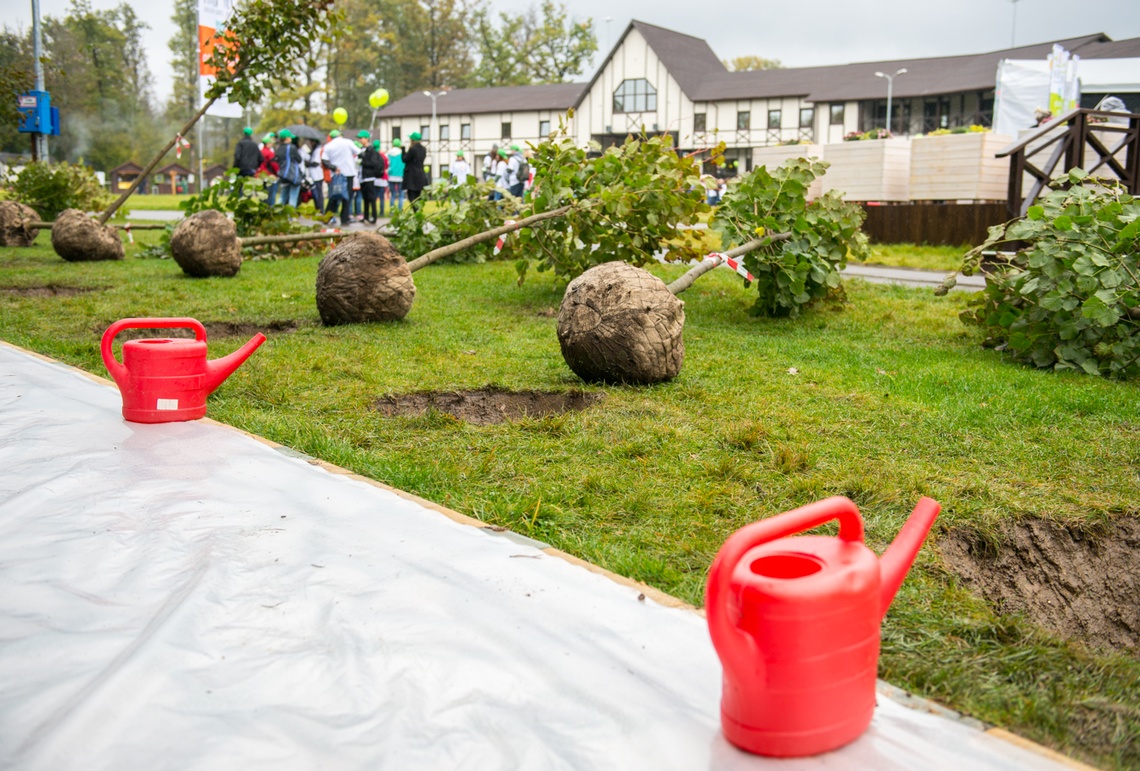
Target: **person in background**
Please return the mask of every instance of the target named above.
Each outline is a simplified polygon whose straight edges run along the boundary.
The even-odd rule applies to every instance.
[[[378,213],[381,218],[385,215],[385,201],[389,185],[388,178],[389,162],[388,155],[381,150],[381,142],[378,140],[373,140],[372,146],[378,153],[383,162],[384,170],[382,174],[377,181],[377,189]]]
[[[275,205],[278,186],[277,179],[278,169],[275,154],[274,144],[276,139],[275,133],[271,132],[263,137],[261,149],[262,163],[257,174],[266,182],[267,202],[270,206]]]
[[[278,167],[278,191],[281,204],[297,208],[299,201],[299,196],[305,173],[301,155],[296,145],[291,142],[294,136],[288,129],[283,129],[278,135],[279,143],[275,152],[275,160]]]
[[[502,200],[504,197],[504,190],[509,192],[510,186],[510,174],[508,162],[509,154],[506,149],[500,149],[497,151],[498,157],[494,165],[495,173],[495,179],[496,189],[492,195],[491,200]]]
[[[256,175],[262,162],[262,156],[257,144],[252,138],[253,129],[247,126],[243,131],[243,135],[235,147],[232,165],[238,169],[238,177],[252,177]]]
[[[363,221],[370,224],[376,224],[378,220],[377,209],[377,182],[382,176],[385,170],[385,159],[378,149],[379,142],[367,144],[360,155],[360,182],[363,199]]]
[[[455,160],[450,164],[449,171],[454,184],[464,184],[468,181],[468,177],[471,176],[471,167],[467,162],[463,151],[457,151]]]
[[[392,146],[388,153],[389,164],[388,177],[390,200],[390,211],[402,211],[404,195],[403,184],[403,176],[405,166],[401,140],[397,138],[392,140]]]
[[[311,140],[301,148],[301,153],[306,175],[309,182],[315,208],[318,214],[324,211],[324,197],[323,193],[324,181],[324,171],[321,166],[322,148],[318,140]]]
[[[364,221],[365,217],[363,211],[363,194],[361,174],[361,159],[366,146],[370,140],[370,133],[366,130],[362,130],[358,133],[354,144],[356,148],[356,155],[358,175],[355,181],[355,187],[352,193],[352,214],[354,219],[358,221]]]
[[[418,199],[423,190],[428,184],[424,167],[424,163],[426,159],[426,149],[421,142],[421,134],[413,131],[409,136],[411,144],[404,156],[404,187],[407,192],[408,201],[411,205]]]
[[[482,177],[484,181],[494,181],[497,176],[497,166],[499,158],[497,144],[493,144],[491,149],[487,155],[482,159]]]
[[[510,152],[507,163],[508,167],[508,178],[509,182],[508,189],[512,196],[521,198],[527,181],[520,172],[523,159],[523,155],[519,145],[513,143],[510,147]]]
[[[351,195],[357,173],[356,162],[356,149],[352,141],[342,136],[338,129],[330,132],[330,140],[323,148],[323,160],[326,166],[332,171],[340,174],[344,177]],[[346,198],[340,201],[341,209],[340,217],[342,226],[347,226],[350,222],[350,200]],[[330,200],[330,211],[335,208]]]

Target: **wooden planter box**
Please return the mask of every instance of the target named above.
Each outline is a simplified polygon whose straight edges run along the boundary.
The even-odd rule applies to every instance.
[[[910,200],[979,201],[1006,200],[1008,191],[1009,158],[995,158],[995,154],[1012,144],[1013,137],[985,132],[914,138],[911,147],[910,180]]]
[[[764,166],[771,170],[779,166],[785,161],[791,158],[811,158],[824,159],[823,146],[818,144],[799,144],[797,145],[780,145],[756,148],[753,151],[753,167]],[[817,178],[808,189],[807,198],[814,199],[822,193],[822,178]]]
[[[837,189],[848,201],[905,201],[909,199],[909,187],[911,143],[910,139],[888,139],[844,142],[825,145],[824,158],[831,166],[822,180],[824,192]]]

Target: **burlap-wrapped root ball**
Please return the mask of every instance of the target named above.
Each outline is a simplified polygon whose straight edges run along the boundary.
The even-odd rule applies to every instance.
[[[13,201],[0,201],[0,246],[7,247],[24,247],[31,246],[37,236],[39,231],[28,226],[28,223],[40,221],[39,215],[29,206]]]
[[[559,310],[557,332],[563,356],[568,366],[583,380],[645,384],[669,380],[679,373],[684,359],[683,329],[684,321],[683,302],[671,293],[662,281],[646,271],[623,262],[614,261],[591,268],[569,284]]]
[[[231,277],[238,273],[242,263],[241,246],[234,223],[221,212],[214,210],[204,210],[194,214],[178,223],[171,236],[170,245],[173,258],[188,276],[200,278],[216,276]]]
[[[325,325],[397,320],[403,318],[410,310],[415,294],[415,286],[406,261],[385,237],[367,232],[362,232],[345,238],[325,256],[318,267],[316,283],[316,299],[319,313]]]
[[[54,221],[51,234],[52,246],[56,253],[68,262],[115,260],[124,260],[124,249],[120,236],[114,228],[100,224],[97,220],[76,209],[66,209]]]

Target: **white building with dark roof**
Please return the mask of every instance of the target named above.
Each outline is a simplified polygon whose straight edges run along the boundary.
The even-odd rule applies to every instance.
[[[491,145],[538,143],[564,120],[577,142],[621,143],[630,132],[671,133],[678,148],[689,150],[725,141],[727,157],[742,171],[751,170],[756,149],[793,142],[824,144],[840,142],[847,133],[886,126],[887,82],[875,72],[907,71],[894,79],[891,130],[897,137],[974,124],[989,126],[993,116],[996,73],[1002,59],[1045,59],[1055,42],[1085,59],[1140,56],[1140,39],[1112,41],[1102,33],[979,54],[747,72],[729,72],[705,40],[638,21],[630,23],[588,83],[452,90],[436,99],[436,118],[433,126],[431,97],[423,93],[410,94],[378,112],[376,137],[386,144],[419,130],[428,148],[428,159],[435,169],[445,168],[458,150],[463,150],[477,173]],[[1095,104],[1100,94],[1083,98]]]

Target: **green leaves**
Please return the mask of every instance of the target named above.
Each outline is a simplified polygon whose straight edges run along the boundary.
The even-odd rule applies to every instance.
[[[106,206],[111,199],[91,170],[82,165],[74,165],[63,162],[56,164],[44,162],[30,162],[19,173],[8,178],[2,188],[9,197],[31,207],[45,220],[54,220],[59,213],[68,208],[75,208],[85,211],[98,210]]]
[[[1042,367],[1076,370],[1120,379],[1140,375],[1140,260],[1135,241],[1140,229],[1140,204],[1115,181],[1088,178],[1082,170],[1074,170],[1063,180],[1074,186],[1052,191],[1028,210],[1025,218],[991,230],[988,240],[967,255],[962,272],[975,268],[982,251],[1012,239],[1027,242],[1028,246],[988,274],[986,290],[961,317],[965,321],[985,328],[987,345],[1003,347],[1017,359]]]
[[[758,297],[752,311],[755,315],[776,316],[796,316],[804,306],[830,294],[842,292],[839,272],[845,265],[849,254],[860,260],[870,256],[866,238],[860,229],[865,214],[859,206],[844,201],[837,194],[828,193],[810,202],[806,201],[806,192],[814,180],[825,173],[828,164],[814,159],[791,159],[771,172],[763,165],[734,182],[718,208],[710,226],[721,236],[723,250],[753,240],[758,226],[768,233],[793,232],[792,238],[770,244],[744,256],[744,264],[756,278]]]
[[[557,275],[572,278],[597,264],[617,260],[640,266],[649,262],[657,251],[667,247],[670,259],[686,261],[702,254],[698,243],[689,238],[689,228],[698,222],[700,214],[708,211],[704,189],[692,181],[699,178],[699,157],[678,155],[669,136],[631,136],[620,146],[587,149],[578,146],[563,132],[536,146],[532,163],[535,173],[532,201],[535,214],[572,204],[572,209],[566,216],[546,221],[541,228],[520,230],[517,253],[537,262],[538,271],[553,270]],[[525,278],[526,268],[519,267],[520,282]]]
[[[437,181],[424,190],[416,206],[405,206],[392,217],[391,223],[394,233],[388,236],[393,244],[409,261],[434,249],[492,229],[501,225],[508,219],[520,219],[521,200],[508,195],[498,201],[489,200],[496,187],[490,182],[473,182],[455,185],[444,181]],[[481,263],[493,257],[495,242],[489,241],[468,248],[454,255],[441,258],[441,262],[468,262]],[[513,234],[505,239],[503,258],[512,257],[516,240]]]

